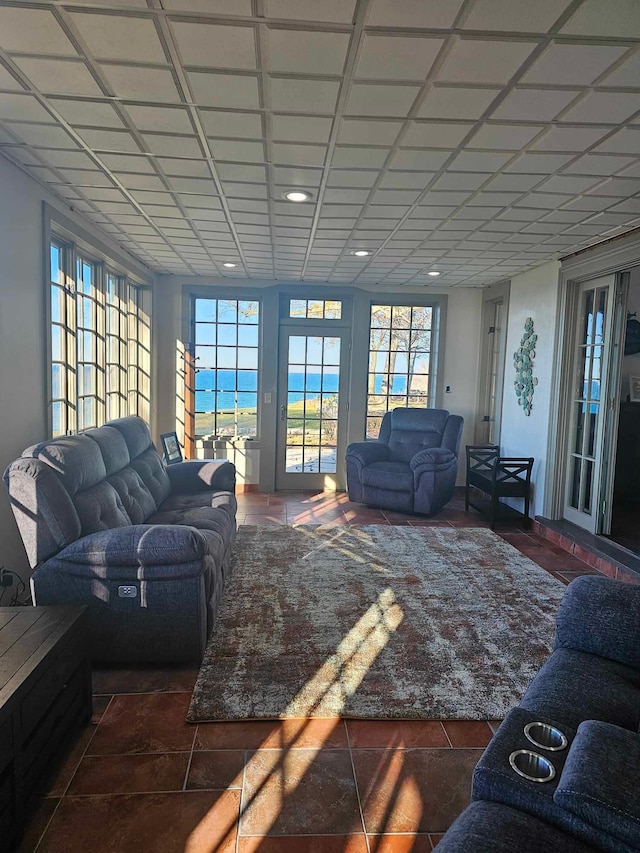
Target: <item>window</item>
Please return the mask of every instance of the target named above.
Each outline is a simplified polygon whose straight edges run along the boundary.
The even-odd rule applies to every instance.
[[[431,367],[432,332],[435,309],[429,306],[377,305],[371,306],[370,339],[367,408],[367,438],[374,438],[378,436],[383,414],[396,407],[426,407],[430,405],[431,389],[430,375]]]
[[[257,436],[259,312],[259,302],[248,300],[196,298],[194,302],[196,377],[195,408],[195,436],[252,437]]]
[[[107,420],[134,413],[149,419],[150,320],[150,291],[105,268],[101,259],[89,256],[73,244],[54,239],[50,246],[51,273],[50,296],[51,346],[50,352],[51,410],[51,427],[53,436],[82,431],[102,424]]]
[[[289,317],[294,318],[333,320],[340,320],[342,317],[342,302],[334,300],[308,299],[289,299]]]

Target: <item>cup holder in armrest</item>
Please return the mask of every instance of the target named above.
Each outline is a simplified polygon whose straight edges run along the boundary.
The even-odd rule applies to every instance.
[[[546,758],[532,751],[520,749],[513,752],[509,755],[509,762],[513,770],[519,775],[527,780],[540,783],[544,783],[552,781],[555,777],[556,773],[554,765]]]
[[[552,752],[560,751],[566,748],[568,744],[568,739],[559,729],[549,724],[538,721],[534,721],[526,724],[524,728],[525,737],[536,746]]]

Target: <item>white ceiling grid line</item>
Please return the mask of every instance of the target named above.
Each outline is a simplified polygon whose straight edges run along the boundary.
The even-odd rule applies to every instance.
[[[296,0],[241,0],[212,4],[193,0],[0,0],[0,151],[77,208],[157,272],[244,279],[429,286],[481,286],[633,228],[640,222],[640,22],[625,0],[609,0],[605,17],[597,0],[485,0],[359,0],[329,0],[321,5]],[[312,192],[311,201],[296,205],[282,200],[284,191],[298,187]],[[351,256],[356,247],[372,251],[364,260]],[[436,282],[426,275],[433,267],[442,273]]]

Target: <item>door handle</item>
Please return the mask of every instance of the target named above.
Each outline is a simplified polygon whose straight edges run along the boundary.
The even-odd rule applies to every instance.
[[[287,406],[284,404],[280,406],[280,420],[285,422],[286,418]]]

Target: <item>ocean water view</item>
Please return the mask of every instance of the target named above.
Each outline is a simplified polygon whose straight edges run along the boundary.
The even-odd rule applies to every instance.
[[[199,412],[211,411],[216,407],[218,411],[238,409],[251,410],[257,408],[258,373],[252,370],[212,370],[200,369],[196,375],[195,409]],[[306,386],[307,396],[322,393],[337,393],[339,380],[338,373],[329,373],[325,365],[324,373],[306,373]],[[289,404],[304,400],[305,380],[305,372],[289,373]],[[400,395],[407,393],[407,377],[403,375],[393,375],[390,393]],[[374,393],[381,394],[386,377],[378,374],[375,378]],[[238,392],[236,405],[236,394],[232,389],[236,387],[236,375]]]

